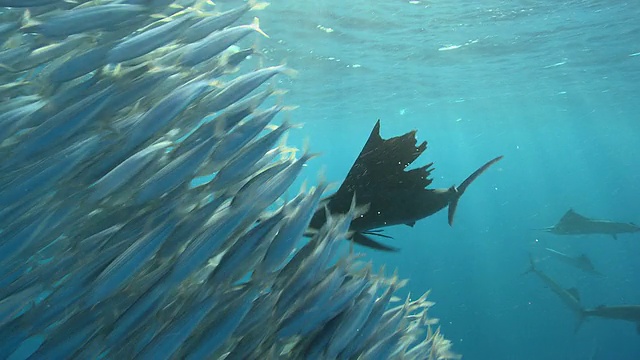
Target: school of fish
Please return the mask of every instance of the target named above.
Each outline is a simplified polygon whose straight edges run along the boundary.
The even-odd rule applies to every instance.
[[[344,215],[330,217],[308,242],[302,239],[328,185],[324,181],[289,198],[285,194],[313,154],[305,150],[301,155],[285,144],[286,135],[295,125],[286,120],[271,126],[276,115],[289,109],[273,99],[280,91],[263,85],[273,77],[293,74],[285,65],[267,66],[253,64],[242,74],[242,62],[259,56],[256,46],[243,48],[237,45],[256,37],[266,37],[252,11],[262,10],[269,4],[254,2],[229,4],[223,9],[207,1],[150,0],[0,0],[0,287],[0,359],[30,359],[442,359],[458,358],[427,313],[433,303],[422,298],[397,302],[394,293],[406,283],[396,276],[386,277],[348,250],[347,234],[351,220],[367,209],[354,206]]]

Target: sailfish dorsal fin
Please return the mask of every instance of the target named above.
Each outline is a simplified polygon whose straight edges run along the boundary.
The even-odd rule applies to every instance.
[[[571,208],[564,214],[560,221],[577,220],[588,220],[588,218],[584,216],[579,214],[576,212]]]

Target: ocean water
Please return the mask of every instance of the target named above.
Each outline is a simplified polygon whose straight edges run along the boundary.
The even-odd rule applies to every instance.
[[[609,1],[513,1],[455,2],[332,0],[317,2],[275,0],[265,9],[244,17],[244,23],[255,15],[270,38],[246,38],[242,46],[254,43],[264,53],[263,66],[284,62],[299,73],[296,78],[276,77],[270,83],[289,92],[280,101],[299,108],[282,117],[304,126],[289,132],[287,143],[323,155],[312,160],[286,196],[291,200],[304,181],[315,185],[319,176],[338,185],[351,167],[377,119],[381,119],[384,139],[418,129],[418,141],[428,140],[428,148],[414,166],[434,162],[433,187],[445,188],[459,184],[478,167],[499,154],[505,157],[472,184],[460,201],[453,228],[448,225],[444,211],[418,222],[414,227],[400,226],[384,228],[395,239],[381,239],[401,251],[389,254],[356,247],[389,273],[395,269],[411,282],[397,294],[414,298],[432,288],[429,299],[437,303],[428,314],[441,319],[442,333],[454,343],[453,350],[468,359],[640,359],[640,336],[631,322],[588,318],[576,331],[577,318],[535,274],[527,273],[530,253],[538,262],[537,266],[564,287],[578,289],[582,306],[640,304],[639,233],[620,235],[616,241],[609,236],[557,236],[539,230],[552,225],[570,208],[593,218],[639,223],[640,175],[636,167],[640,155],[637,95],[640,85],[640,3]],[[550,258],[547,247],[572,255],[586,254],[603,276],[588,275]],[[221,11],[238,6],[239,0],[217,0]],[[256,57],[242,65],[244,72],[256,69]]]
[[[640,237],[636,234],[620,235],[617,241],[607,236],[558,236],[535,230],[552,225],[570,208],[591,217],[639,223],[640,193],[640,123],[637,96],[640,90],[640,3],[631,1],[447,1],[320,1],[322,2],[276,1],[259,15],[264,29],[272,38],[259,40],[268,58],[283,59],[300,73],[294,80],[283,79],[287,102],[300,106],[290,117],[305,126],[290,135],[289,142],[302,146],[306,142],[323,156],[310,162],[306,177],[313,180],[321,168],[327,179],[339,183],[345,176],[378,118],[382,120],[382,137],[392,137],[417,128],[419,141],[428,140],[428,148],[415,164],[435,163],[433,187],[457,185],[481,164],[499,154],[505,158],[472,184],[461,200],[453,228],[447,225],[445,211],[418,222],[413,228],[398,226],[385,230],[396,239],[386,241],[402,250],[397,253],[368,252],[376,263],[399,269],[400,275],[411,279],[405,291],[417,294],[431,287],[431,299],[437,302],[432,314],[443,319],[442,329],[465,359],[640,359],[640,339],[633,323],[589,318],[575,333],[576,317],[536,275],[521,275],[528,267],[529,251],[540,261],[539,267],[562,285],[579,289],[583,306],[640,304]],[[574,255],[585,253],[604,276],[590,276],[547,257],[545,246]]]

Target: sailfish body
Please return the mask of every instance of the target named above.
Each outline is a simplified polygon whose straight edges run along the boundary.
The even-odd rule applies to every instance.
[[[616,240],[618,234],[640,232],[640,226],[633,223],[629,223],[617,222],[608,220],[594,219],[584,216],[576,212],[570,208],[555,225],[542,230],[558,235],[582,235],[599,234],[610,235]]]
[[[427,189],[432,182],[430,176],[433,163],[409,170],[405,170],[426,150],[427,144],[425,140],[418,146],[414,130],[403,135],[384,140],[380,135],[380,121],[378,120],[365,145],[337,192],[326,199],[326,207],[330,213],[346,213],[349,209],[354,195],[358,205],[369,204],[369,211],[352,221],[350,228],[354,242],[379,250],[392,251],[396,249],[373,240],[370,236],[389,237],[380,233],[378,229],[388,226],[404,224],[412,226],[419,220],[432,215],[448,207],[448,222],[452,225],[458,201],[471,182],[496,162],[500,160],[502,156],[497,157],[488,162],[473,173],[459,186],[439,189]],[[326,212],[321,208],[314,216],[310,225],[310,229],[319,229],[326,220]]]

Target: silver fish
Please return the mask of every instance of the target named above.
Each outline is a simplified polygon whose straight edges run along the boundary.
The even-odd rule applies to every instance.
[[[59,38],[94,30],[115,30],[119,26],[126,22],[131,21],[135,16],[143,14],[146,9],[142,6],[127,4],[117,4],[104,4],[88,7],[80,7],[63,12],[51,15],[41,21],[32,19],[23,27],[23,31],[38,33],[48,37]]]

